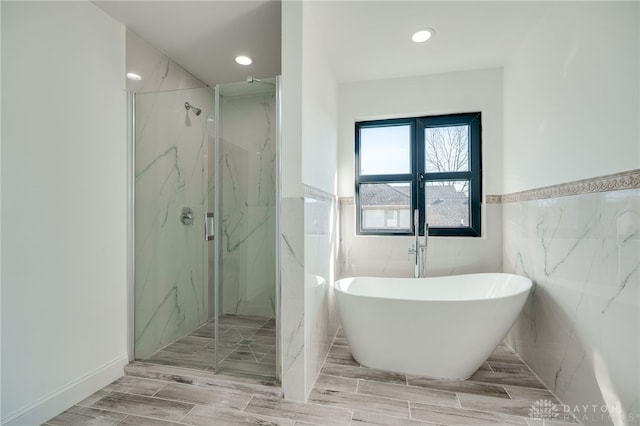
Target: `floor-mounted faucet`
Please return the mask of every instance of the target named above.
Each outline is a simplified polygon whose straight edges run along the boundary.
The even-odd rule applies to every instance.
[[[414,209],[414,230],[415,240],[411,248],[409,248],[408,253],[415,255],[414,270],[414,278],[418,278],[425,274],[426,252],[428,245],[428,237],[429,227],[427,222],[425,220],[424,231],[424,243],[421,244],[419,240],[419,209]]]

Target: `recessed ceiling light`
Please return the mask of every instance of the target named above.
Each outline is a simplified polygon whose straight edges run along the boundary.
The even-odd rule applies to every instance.
[[[240,64],[241,65],[249,65],[253,62],[251,58],[247,56],[241,55],[235,58],[236,63]]]
[[[132,72],[128,72],[126,75],[127,78],[131,80],[135,80],[138,81],[142,79],[142,77],[138,74]]]
[[[430,39],[432,36],[434,32],[432,29],[422,29],[417,31],[413,34],[411,38],[413,42],[420,43],[424,42]]]

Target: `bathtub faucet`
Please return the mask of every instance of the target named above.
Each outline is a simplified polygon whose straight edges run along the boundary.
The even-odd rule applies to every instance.
[[[419,240],[419,209],[414,209],[414,228],[415,240],[412,246],[409,249],[407,253],[415,255],[414,270],[414,278],[418,278],[425,274],[426,252],[428,245],[428,235],[429,227],[425,220],[424,233],[424,243],[421,244]]]

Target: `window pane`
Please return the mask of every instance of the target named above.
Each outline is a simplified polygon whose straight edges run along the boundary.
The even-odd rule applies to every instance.
[[[460,126],[434,127],[425,129],[425,168],[426,172],[436,172],[469,171],[469,125],[462,125]]]
[[[425,182],[425,187],[426,219],[430,227],[469,227],[469,181],[464,180],[462,181],[449,181]]]
[[[411,182],[402,182],[400,183],[391,183],[361,184],[359,188],[359,196],[361,211],[361,223],[362,229],[378,229],[401,230],[409,230],[411,221],[410,211],[411,201]]]
[[[410,152],[411,140],[411,125],[365,128],[360,129],[360,175],[386,174],[402,174],[411,172]]]

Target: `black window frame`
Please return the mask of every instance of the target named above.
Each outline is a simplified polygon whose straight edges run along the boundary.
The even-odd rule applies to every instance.
[[[356,231],[357,235],[414,235],[413,210],[420,209],[419,225],[420,235],[424,235],[425,206],[423,182],[463,180],[469,181],[469,226],[459,227],[429,227],[429,236],[450,236],[481,237],[482,171],[482,135],[481,112],[473,112],[431,116],[363,121],[355,122],[355,185]],[[386,127],[410,125],[411,141],[410,145],[411,167],[410,173],[396,174],[360,175],[360,130],[364,128]],[[360,185],[373,183],[381,184],[397,182],[411,182],[410,230],[384,229],[362,229],[362,212],[360,200]],[[425,172],[425,150],[424,129],[431,127],[443,127],[457,125],[469,125],[469,170],[452,172]]]

